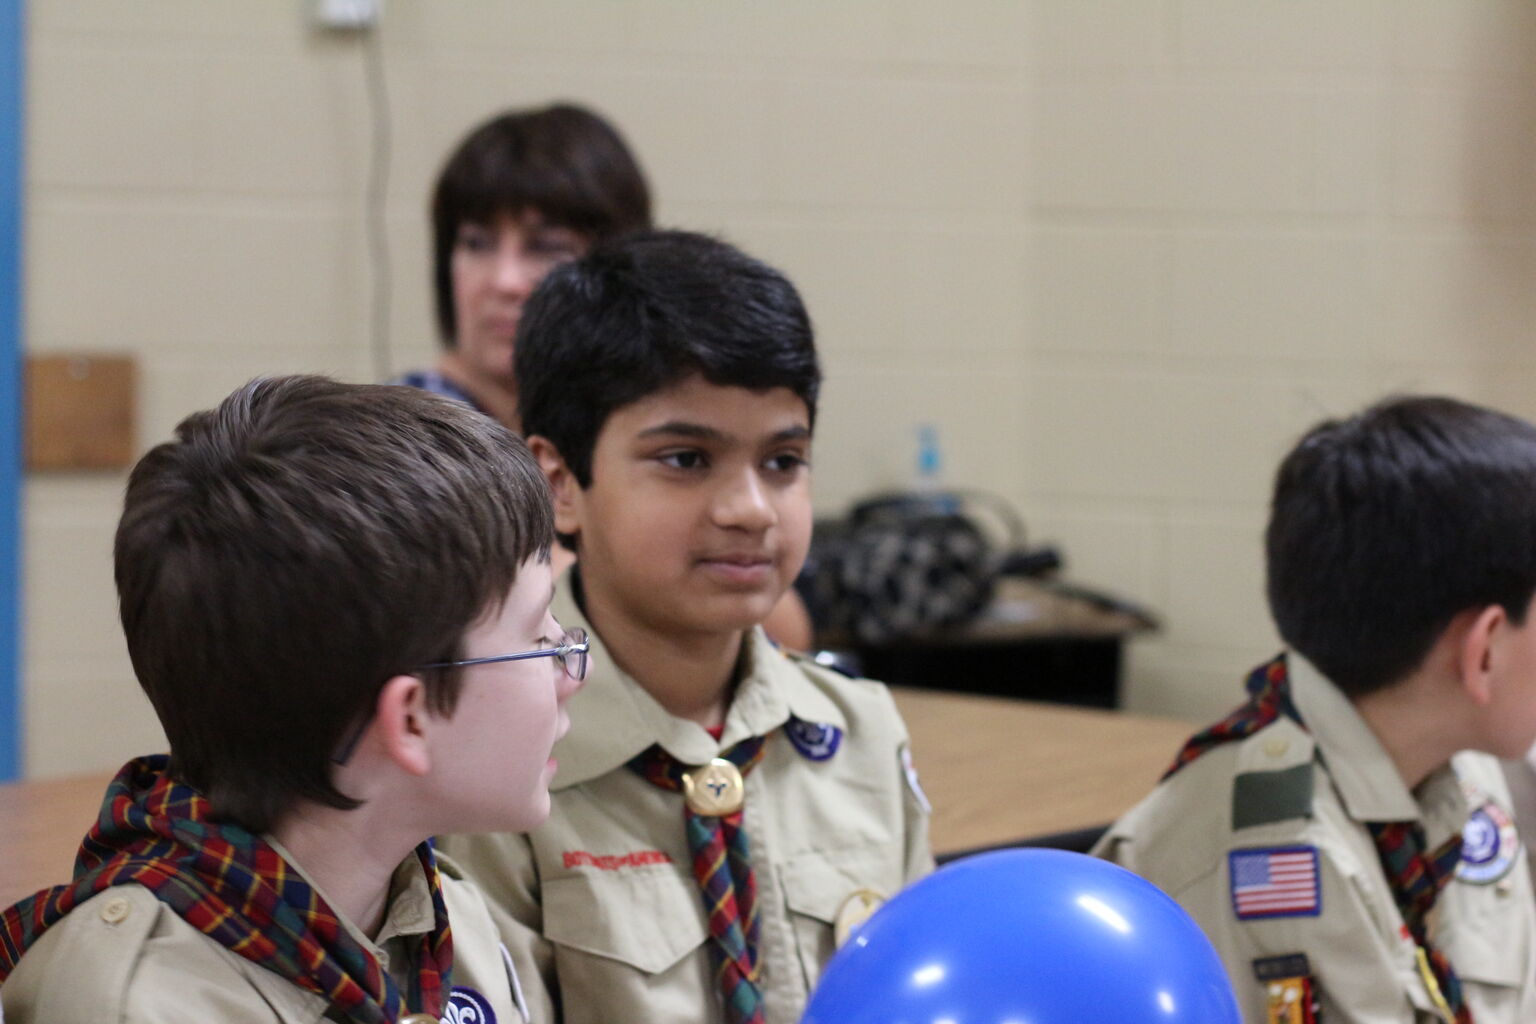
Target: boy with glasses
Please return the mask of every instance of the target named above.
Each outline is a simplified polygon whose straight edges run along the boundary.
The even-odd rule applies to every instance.
[[[589,630],[600,664],[576,706],[578,725],[562,742],[551,819],[532,833],[448,837],[443,843],[484,888],[520,968],[535,1014],[574,1024],[606,1020],[794,1023],[836,941],[884,898],[930,868],[926,805],[906,762],[907,732],[885,687],[844,677],[772,647],[759,626],[799,571],[811,536],[810,449],[820,375],[809,320],[795,288],[778,272],[717,240],[680,232],[655,232],[611,241],[552,273],[527,305],[515,350],[524,429],[555,494],[557,532],[579,557],[557,586],[556,614]]]
[[[527,1019],[519,982],[482,898],[427,838],[447,829],[531,829],[548,816],[553,743],[569,726],[564,706],[584,675],[587,643],[579,631],[564,632],[550,615],[552,518],[547,487],[525,446],[506,429],[456,402],[411,389],[292,377],[256,381],[179,425],[176,439],[145,454],[130,476],[114,550],[121,614],[134,669],[170,740],[170,754],[136,758],[114,778],[69,882],[38,894],[0,914],[0,991],[11,1024],[83,1024],[102,1020],[344,1022],[518,1021]]]

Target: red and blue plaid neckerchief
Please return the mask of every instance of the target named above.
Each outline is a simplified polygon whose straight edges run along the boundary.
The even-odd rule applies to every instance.
[[[749,838],[743,827],[744,806],[728,816],[699,815],[684,803],[684,820],[694,871],[708,913],[712,958],[730,1024],[761,1024],[764,1020],[763,998],[758,983],[760,963],[759,944],[761,917],[751,860]],[[660,788],[681,791],[683,774],[691,769],[656,744],[629,761],[628,768]],[[735,764],[744,778],[763,757],[766,737],[754,737],[740,742],[720,756]]]
[[[81,844],[71,883],[38,892],[0,913],[0,983],[7,977],[33,942],[74,908],[112,885],[142,885],[186,922],[237,954],[326,999],[356,1024],[394,1024],[403,1012],[401,992],[372,952],[353,938],[327,903],[271,845],[238,825],[210,821],[208,802],[197,791],[170,778],[165,754],[130,760],[109,784],[97,821]],[[410,1002],[437,1018],[451,987],[452,938],[431,843],[423,843],[416,851],[431,888],[436,927],[421,940]]]
[[[1441,888],[1453,877],[1463,843],[1460,833],[1454,834],[1435,851],[1427,851],[1427,840],[1419,821],[1366,822],[1396,903],[1413,939],[1423,949],[1455,1024],[1474,1024],[1471,1010],[1465,1003],[1461,983],[1447,957],[1428,942],[1427,918]],[[1251,698],[1221,721],[1189,738],[1163,777],[1168,778],[1212,748],[1250,736],[1283,715],[1306,729],[1291,698],[1286,657],[1283,653],[1252,671],[1245,685]]]

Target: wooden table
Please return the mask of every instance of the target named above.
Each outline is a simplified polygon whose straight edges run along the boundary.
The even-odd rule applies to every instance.
[[[95,819],[109,776],[93,775],[77,777],[0,785],[0,907],[8,905],[42,887],[67,881],[80,841]]]
[[[910,729],[915,764],[933,808],[931,839],[940,856],[1108,824],[1150,791],[1194,727],[1186,721],[1102,710],[910,688],[893,688],[897,703]]]
[[[869,644],[836,632],[817,635],[817,646],[856,653],[863,674],[889,683],[955,692],[1118,708],[1124,643],[1131,637],[1157,628],[1154,618],[1144,610],[1064,582],[1006,577],[999,580],[992,602],[974,619],[962,625],[923,629],[890,641]]]
[[[910,728],[916,765],[934,810],[931,834],[936,853],[949,854],[1107,824],[1148,792],[1192,728],[1187,722],[1099,710],[914,689],[895,689],[896,700]],[[0,786],[0,907],[68,877],[78,843],[94,819],[108,777],[95,775]]]

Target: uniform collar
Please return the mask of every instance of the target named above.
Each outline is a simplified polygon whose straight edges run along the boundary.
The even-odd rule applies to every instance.
[[[1409,790],[1386,750],[1344,693],[1301,655],[1293,651],[1287,655],[1291,695],[1304,724],[1313,737],[1348,813],[1357,821],[1382,822],[1424,820],[1433,833],[1441,822],[1458,829],[1466,816],[1467,804],[1453,769],[1449,765],[1431,774],[1414,792]]]
[[[568,707],[573,727],[554,749],[560,767],[551,789],[559,791],[607,774],[656,743],[683,764],[703,764],[744,739],[770,734],[792,717],[847,729],[841,710],[756,627],[744,634],[740,680],[718,742],[699,724],[672,715],[643,688],[619,668],[581,610],[575,594],[580,582],[574,567],[558,580],[552,611],[563,627],[582,626],[590,636],[592,660],[586,684],[571,698]]]
[[[349,918],[338,915],[338,921],[363,947],[373,953],[398,978],[400,973],[391,957],[408,956],[408,950],[401,940],[431,931],[435,925],[430,886],[420,861],[413,851],[395,870],[391,878],[388,908],[377,941],[363,934]],[[327,999],[254,962],[239,957],[242,972],[254,986],[258,987],[285,1024],[308,1024],[319,1019],[329,1004]],[[328,905],[335,906],[287,849],[268,833],[261,837]]]

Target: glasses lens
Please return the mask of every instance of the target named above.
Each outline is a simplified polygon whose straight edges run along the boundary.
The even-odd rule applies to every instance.
[[[586,673],[588,660],[587,649],[587,636],[584,630],[577,628],[567,632],[561,641],[566,650],[561,659],[565,672],[577,681],[583,680]]]

